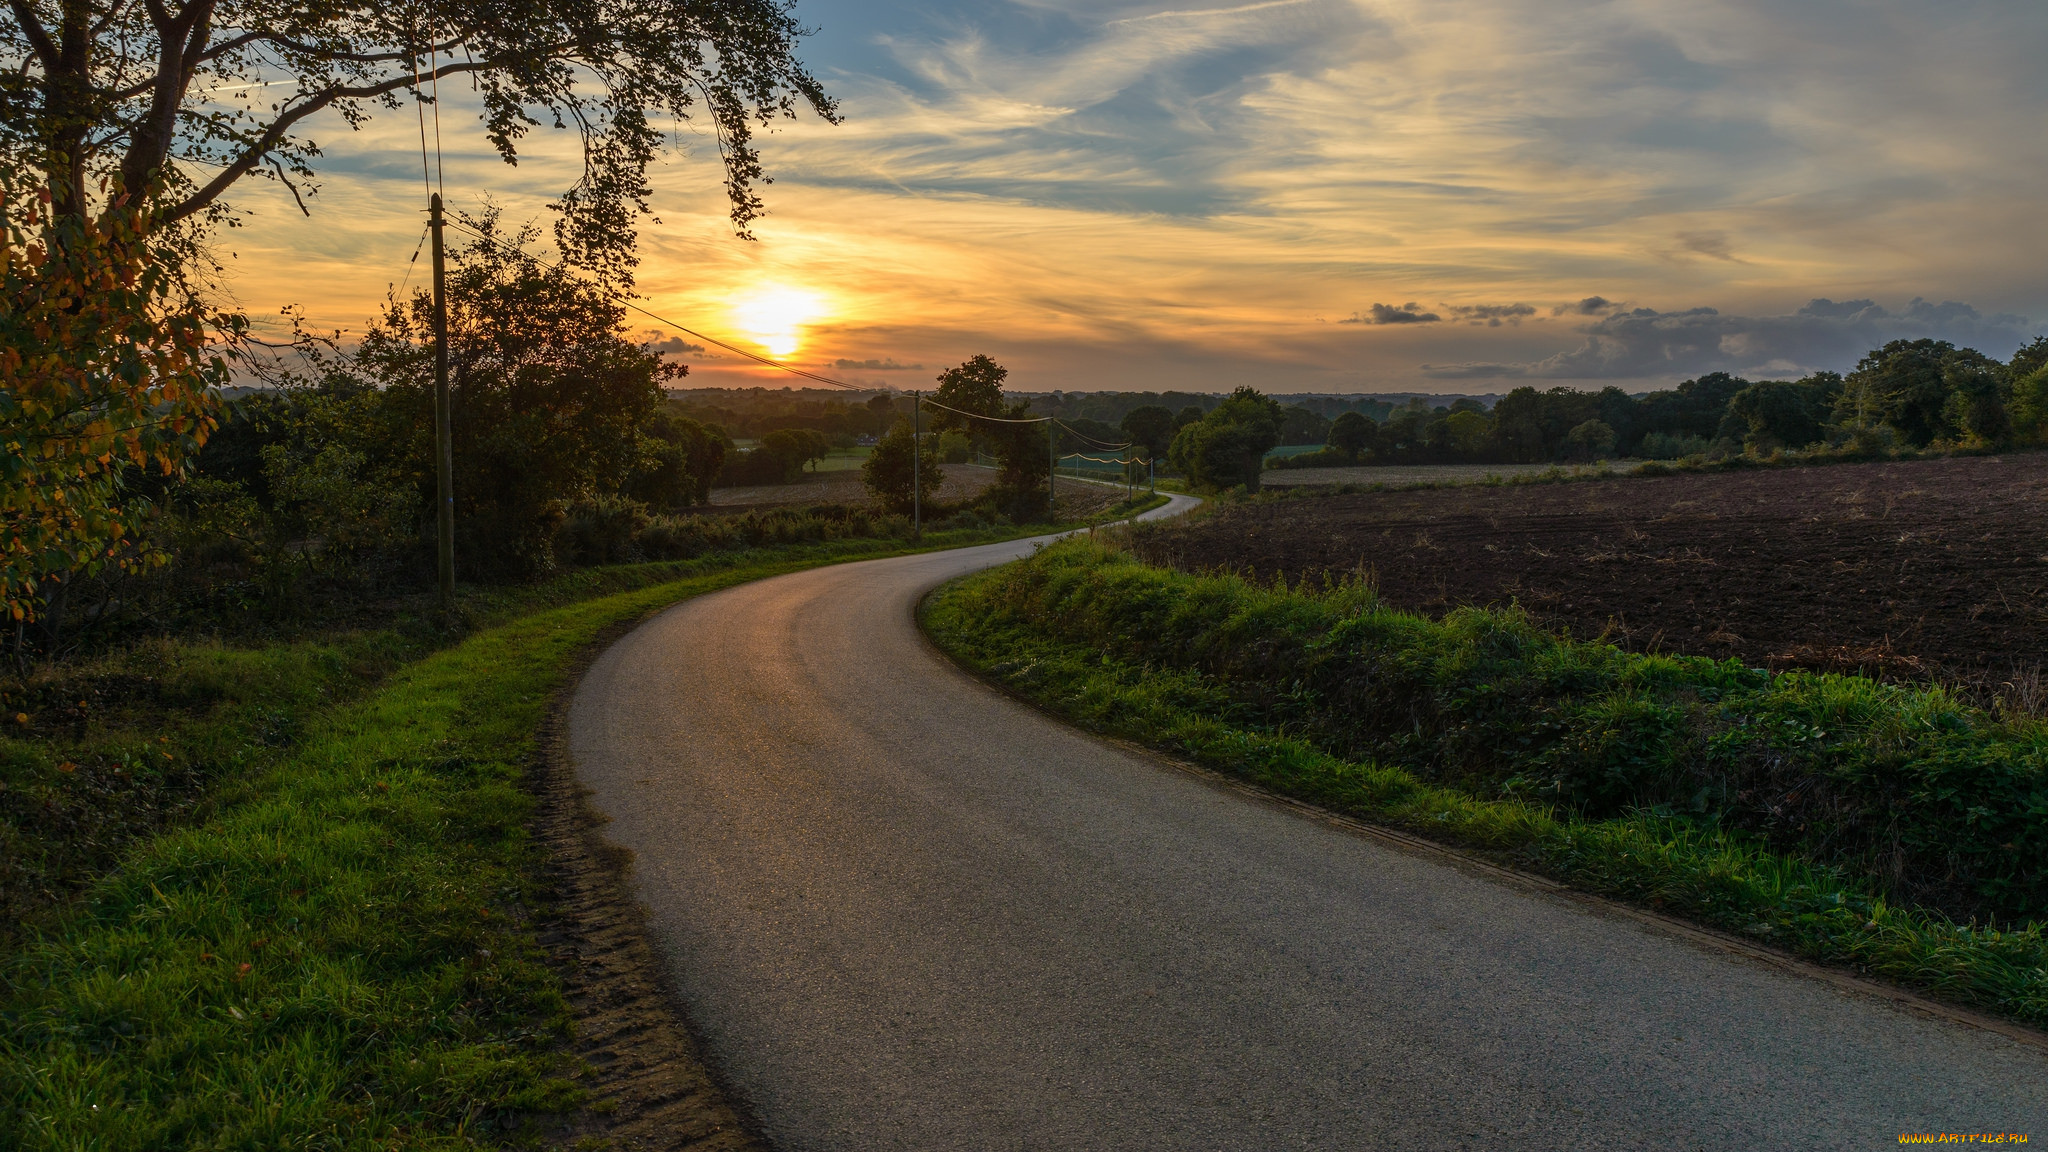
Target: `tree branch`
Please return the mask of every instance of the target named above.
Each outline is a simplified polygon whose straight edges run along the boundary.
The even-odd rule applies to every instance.
[[[37,56],[48,72],[54,72],[61,66],[61,52],[25,0],[10,0],[10,6]]]
[[[166,211],[161,218],[166,224],[182,219],[204,208],[236,181],[265,159],[267,155],[284,137],[292,125],[340,100],[373,98],[413,84],[412,76],[407,75],[377,85],[336,88],[313,94],[308,101],[281,114],[257,141],[194,194]],[[432,77],[487,70],[497,65],[491,62],[475,63],[463,62],[446,65],[432,73]]]

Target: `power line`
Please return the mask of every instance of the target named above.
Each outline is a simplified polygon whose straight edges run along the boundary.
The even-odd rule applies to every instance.
[[[658,322],[752,361],[802,377],[850,391],[868,391],[872,390],[772,360],[710,336],[627,301],[620,301],[622,306]],[[454,226],[485,242],[520,259],[528,260],[552,270],[561,270],[559,265],[514,248],[469,226],[458,220],[453,220]]]
[[[997,423],[1026,424],[1053,422],[1055,417],[1017,418],[1007,418],[988,416],[951,407],[929,399],[923,399],[925,404],[971,418]]]

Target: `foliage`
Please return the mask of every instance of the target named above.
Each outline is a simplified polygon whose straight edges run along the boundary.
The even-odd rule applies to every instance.
[[[1142,405],[1131,410],[1122,417],[1118,427],[1124,438],[1130,441],[1137,452],[1148,460],[1161,461],[1166,456],[1176,429],[1172,411],[1160,405]]]
[[[2022,443],[2037,444],[2048,443],[2048,365],[2044,365],[2014,382],[2009,415],[2009,420],[2014,434]]]
[[[762,442],[762,450],[783,461],[797,472],[828,455],[831,449],[831,440],[821,432],[811,429],[783,429],[768,433]]]
[[[625,485],[625,493],[653,508],[666,510],[708,503],[710,488],[732,452],[731,440],[723,431],[662,407],[651,413],[639,427],[637,462]]]
[[[510,1130],[522,1114],[564,1108],[579,1096],[555,1047],[569,1029],[568,1007],[532,920],[550,892],[527,828],[535,801],[522,783],[549,700],[574,655],[607,628],[693,595],[768,575],[897,549],[858,541],[769,553],[733,553],[693,563],[587,573],[512,598],[524,606],[581,600],[515,619],[395,671],[392,665],[446,639],[424,630],[244,652],[178,643],[143,650],[168,656],[149,692],[179,718],[163,745],[150,727],[80,748],[0,740],[0,770],[12,787],[27,778],[69,810],[98,803],[108,790],[139,790],[138,777],[206,758],[202,776],[239,785],[207,821],[123,846],[119,866],[92,882],[85,899],[5,958],[0,979],[0,1146],[19,1149],[468,1146],[481,1127]],[[379,691],[330,711],[331,700],[389,676]]]
[[[1341,758],[1394,763],[1422,778],[1489,797],[1520,797],[1601,819],[1643,810],[1679,814],[1760,838],[1775,849],[1839,870],[1889,894],[1965,915],[2036,919],[2048,913],[2048,724],[1988,716],[1939,689],[1887,685],[1852,676],[1762,672],[1703,659],[1647,656],[1545,634],[1518,614],[1461,609],[1436,622],[1387,609],[1364,584],[1300,590],[1260,589],[1231,577],[1195,577],[1149,568],[1097,544],[1062,545],[990,579],[986,607],[1007,619],[1135,665],[1193,674],[1228,700],[1233,724],[1291,734]]]
[[[1865,356],[1845,380],[1834,410],[1843,423],[1880,423],[1894,430],[1902,440],[1915,447],[1925,447],[1937,440],[1986,439],[2002,434],[2004,375],[2001,365],[1973,349],[1959,349],[1942,340],[1895,340]]]
[[[899,421],[875,447],[863,464],[863,479],[868,491],[892,511],[906,515],[913,511],[914,498],[930,506],[944,479],[932,438],[928,435],[913,448],[914,433],[911,420]]]
[[[278,179],[298,200],[321,148],[303,133],[309,118],[331,111],[352,129],[437,89],[437,80],[468,81],[482,103],[484,133],[508,164],[530,128],[549,122],[578,128],[582,178],[558,200],[557,243],[566,256],[616,285],[630,278],[634,213],[646,211],[646,170],[665,147],[671,125],[704,115],[722,154],[733,221],[742,230],[761,210],[754,186],[763,178],[753,128],[806,106],[835,122],[833,103],[794,57],[801,30],[789,8],[772,0],[718,0],[683,6],[625,0],[593,5],[503,5],[435,0],[399,9],[235,0],[135,5],[83,0],[20,0],[0,16],[0,41],[11,64],[0,86],[0,153],[10,165],[39,172],[60,216],[80,220],[94,214],[86,193],[93,183],[133,192],[160,181],[166,191],[144,226],[158,230],[186,221],[233,219],[220,197],[249,174]]]
[[[1673,460],[1706,453],[1710,446],[1709,441],[1702,437],[1676,435],[1659,432],[1646,433],[1639,444],[1636,454],[1647,460]]]
[[[1644,903],[2037,1023],[2048,1022],[2048,946],[2040,924],[1968,925],[1876,895],[1896,880],[1830,865],[1827,837],[1780,835],[1827,808],[1803,803],[1801,794],[1847,768],[1822,752],[1863,745],[1894,773],[1940,740],[1941,726],[1889,722],[1884,708],[1914,694],[1869,701],[1877,686],[1834,677],[1768,678],[1704,661],[1617,660],[1611,649],[1543,637],[1510,619],[1473,612],[1438,624],[1386,611],[1363,585],[1268,591],[1230,579],[1197,579],[1143,568],[1093,542],[1072,541],[948,587],[927,604],[923,620],[940,645],[1020,692],[1085,725],[1191,757],[1289,795],[1490,853],[1596,892]],[[1760,797],[1782,807],[1779,830],[1748,830],[1686,802],[1646,807],[1556,807],[1509,779],[1505,788],[1484,773],[1450,771],[1423,750],[1441,740],[1468,761],[1488,754],[1555,766],[1545,745],[1585,736],[1610,751],[1632,743],[1621,731],[1659,696],[1697,710],[1715,710],[1762,729],[1727,738],[1769,757],[1804,759],[1784,774],[1793,787]],[[1883,817],[1929,845],[1944,831],[1990,817],[1963,804],[1997,805],[1990,795],[1950,795],[1954,776],[1930,790],[1897,794]],[[1332,742],[1326,711],[1352,702],[1423,722],[1406,744],[1367,757]],[[1323,672],[1349,650],[1377,665],[1338,694]],[[1992,847],[2008,868],[2040,870],[2032,840]],[[2007,775],[2034,773],[2034,810],[2005,826],[2043,824],[2038,760]],[[1970,830],[1969,843],[1995,841],[1998,831]],[[2039,731],[2004,733],[2040,745]],[[1840,722],[1872,728],[1836,734]]]
[[[1603,457],[1612,451],[1617,439],[1614,429],[1603,421],[1592,419],[1575,426],[1567,435],[1568,454],[1574,459],[1584,461]]]
[[[930,412],[930,426],[935,431],[957,430],[980,434],[987,426],[962,413],[990,417],[1003,417],[1007,407],[1002,386],[1008,375],[1008,370],[984,354],[977,354],[960,365],[945,371],[937,378],[938,386],[931,397],[935,404],[945,406]]]
[[[1744,444],[1754,449],[1803,448],[1823,439],[1831,410],[1842,389],[1842,377],[1834,372],[1820,372],[1796,382],[1760,382],[1748,385],[1729,399],[1728,416],[1745,429]]]
[[[1376,425],[1362,414],[1355,412],[1344,412],[1333,420],[1326,441],[1329,447],[1354,460],[1376,440]]]
[[[144,546],[144,530],[154,509],[137,483],[144,473],[178,477],[217,424],[217,388],[228,380],[227,361],[208,344],[215,334],[236,335],[240,322],[206,311],[146,249],[144,212],[124,200],[96,220],[50,214],[47,198],[38,203],[0,202],[6,230],[0,288],[0,600],[12,621],[27,621],[46,611],[62,620],[61,591],[76,574],[162,561],[162,552]]]
[[[949,431],[938,435],[935,445],[935,450],[943,464],[964,464],[973,462],[975,454],[973,442],[965,433],[958,431]]]
[[[1264,455],[1279,443],[1282,414],[1281,406],[1249,386],[1238,388],[1215,409],[1177,433],[1168,453],[1169,462],[1198,486],[1215,489],[1243,485],[1249,493],[1258,491]]]
[[[544,266],[524,253],[533,230],[505,235],[494,212],[470,222],[481,238],[457,250],[447,285],[458,555],[467,575],[543,571],[554,564],[551,543],[564,502],[618,491],[633,484],[640,457],[619,447],[634,444],[661,401],[661,383],[682,377],[686,369],[630,342],[622,333],[623,309],[602,291],[563,269]],[[433,349],[430,296],[424,291],[390,305],[381,322],[370,329],[350,366],[354,373],[379,385],[392,434],[385,449],[407,462],[431,508]]]

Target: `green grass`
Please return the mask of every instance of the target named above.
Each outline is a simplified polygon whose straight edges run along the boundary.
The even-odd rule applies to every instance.
[[[575,573],[548,586],[474,596],[468,608],[489,627],[415,660],[433,642],[397,629],[248,651],[169,642],[156,649],[159,686],[194,703],[172,724],[180,743],[156,744],[146,730],[96,731],[69,748],[61,731],[12,742],[16,761],[89,754],[104,760],[126,741],[159,758],[161,748],[215,749],[207,816],[128,843],[80,898],[45,911],[0,963],[0,1147],[34,1149],[466,1148],[517,1137],[499,1127],[525,1113],[566,1107],[577,1098],[556,1048],[570,1025],[559,982],[535,945],[538,851],[524,832],[535,803],[522,785],[539,725],[573,658],[606,629],[677,601],[747,580],[837,561],[1014,538],[1028,528],[932,534],[922,543],[858,540]],[[38,786],[74,788],[94,773],[47,764]],[[263,724],[288,715],[293,738],[267,745]],[[132,710],[136,723],[160,705],[160,691]]]
[[[1438,622],[1389,611],[1361,586],[1287,590],[1147,568],[1095,542],[1072,542],[949,586],[927,603],[923,620],[935,641],[957,658],[1075,723],[1156,746],[1285,794],[1490,855],[1597,893],[1662,909],[2034,1024],[2048,1024],[2048,942],[2038,921],[2020,918],[1999,927],[1960,923],[1886,895],[1885,886],[1825,855],[1846,841],[1804,839],[1806,824],[1772,839],[1712,805],[1642,804],[1618,783],[1701,782],[1672,765],[1761,753],[1812,788],[1841,772],[1829,802],[1839,809],[1875,778],[1933,780],[1932,790],[1875,789],[1893,823],[1938,826],[1960,810],[1952,835],[1960,851],[1970,839],[2006,861],[2004,873],[1983,875],[1996,895],[2032,891],[2042,860],[2028,845],[2048,811],[2038,760],[2039,725],[2004,726],[1945,697],[1840,677],[1768,676],[1731,665],[1643,657],[1539,634],[1523,621],[1475,612]],[[1981,792],[1987,778],[2013,784],[1993,814]]]

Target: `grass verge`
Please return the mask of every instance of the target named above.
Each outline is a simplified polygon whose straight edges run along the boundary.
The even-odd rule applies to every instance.
[[[2036,919],[1979,927],[1886,896],[1884,885],[1821,854],[1848,841],[1859,787],[1898,824],[1919,820],[1982,844],[1980,881],[1996,894],[2033,893],[2041,858],[2029,846],[2048,812],[2037,730],[2016,731],[1945,698],[1846,677],[1778,676],[1702,660],[1644,657],[1542,635],[1513,617],[1466,611],[1439,623],[1386,610],[1366,588],[1265,589],[1228,577],[1193,577],[1146,567],[1097,541],[1074,541],[949,586],[926,603],[923,620],[934,641],[958,659],[1078,725],[1145,743],[1301,799],[1488,855],[1592,892],[1660,909],[2037,1026],[2048,1025],[2048,941]],[[1787,773],[1795,807],[1802,791],[1821,791],[1838,821],[1829,838],[1807,824],[1759,832],[1735,826],[1739,788],[1696,805],[1638,803],[1642,789],[1707,782],[1687,765],[1728,773],[1756,764]],[[2011,795],[1984,795],[1984,776],[2009,783]]]
[[[1017,537],[1014,530],[932,534],[920,546],[866,539],[576,574],[548,586],[471,603],[480,619],[528,611],[388,673],[380,685],[337,707],[314,706],[418,651],[402,639],[353,640],[246,653],[199,648],[170,680],[215,683],[219,699],[188,719],[187,741],[245,741],[268,708],[289,709],[296,734],[289,747],[221,761],[230,793],[211,796],[212,816],[130,844],[78,900],[42,917],[0,964],[0,1147],[29,1149],[462,1148],[533,1141],[519,1117],[576,1103],[559,1045],[570,1025],[560,982],[535,943],[539,852],[526,831],[536,803],[524,785],[537,731],[565,670],[594,636],[663,606],[736,583],[822,564]],[[74,787],[80,771],[51,768],[51,787]],[[17,757],[50,756],[20,740]],[[352,666],[347,653],[375,654]]]

